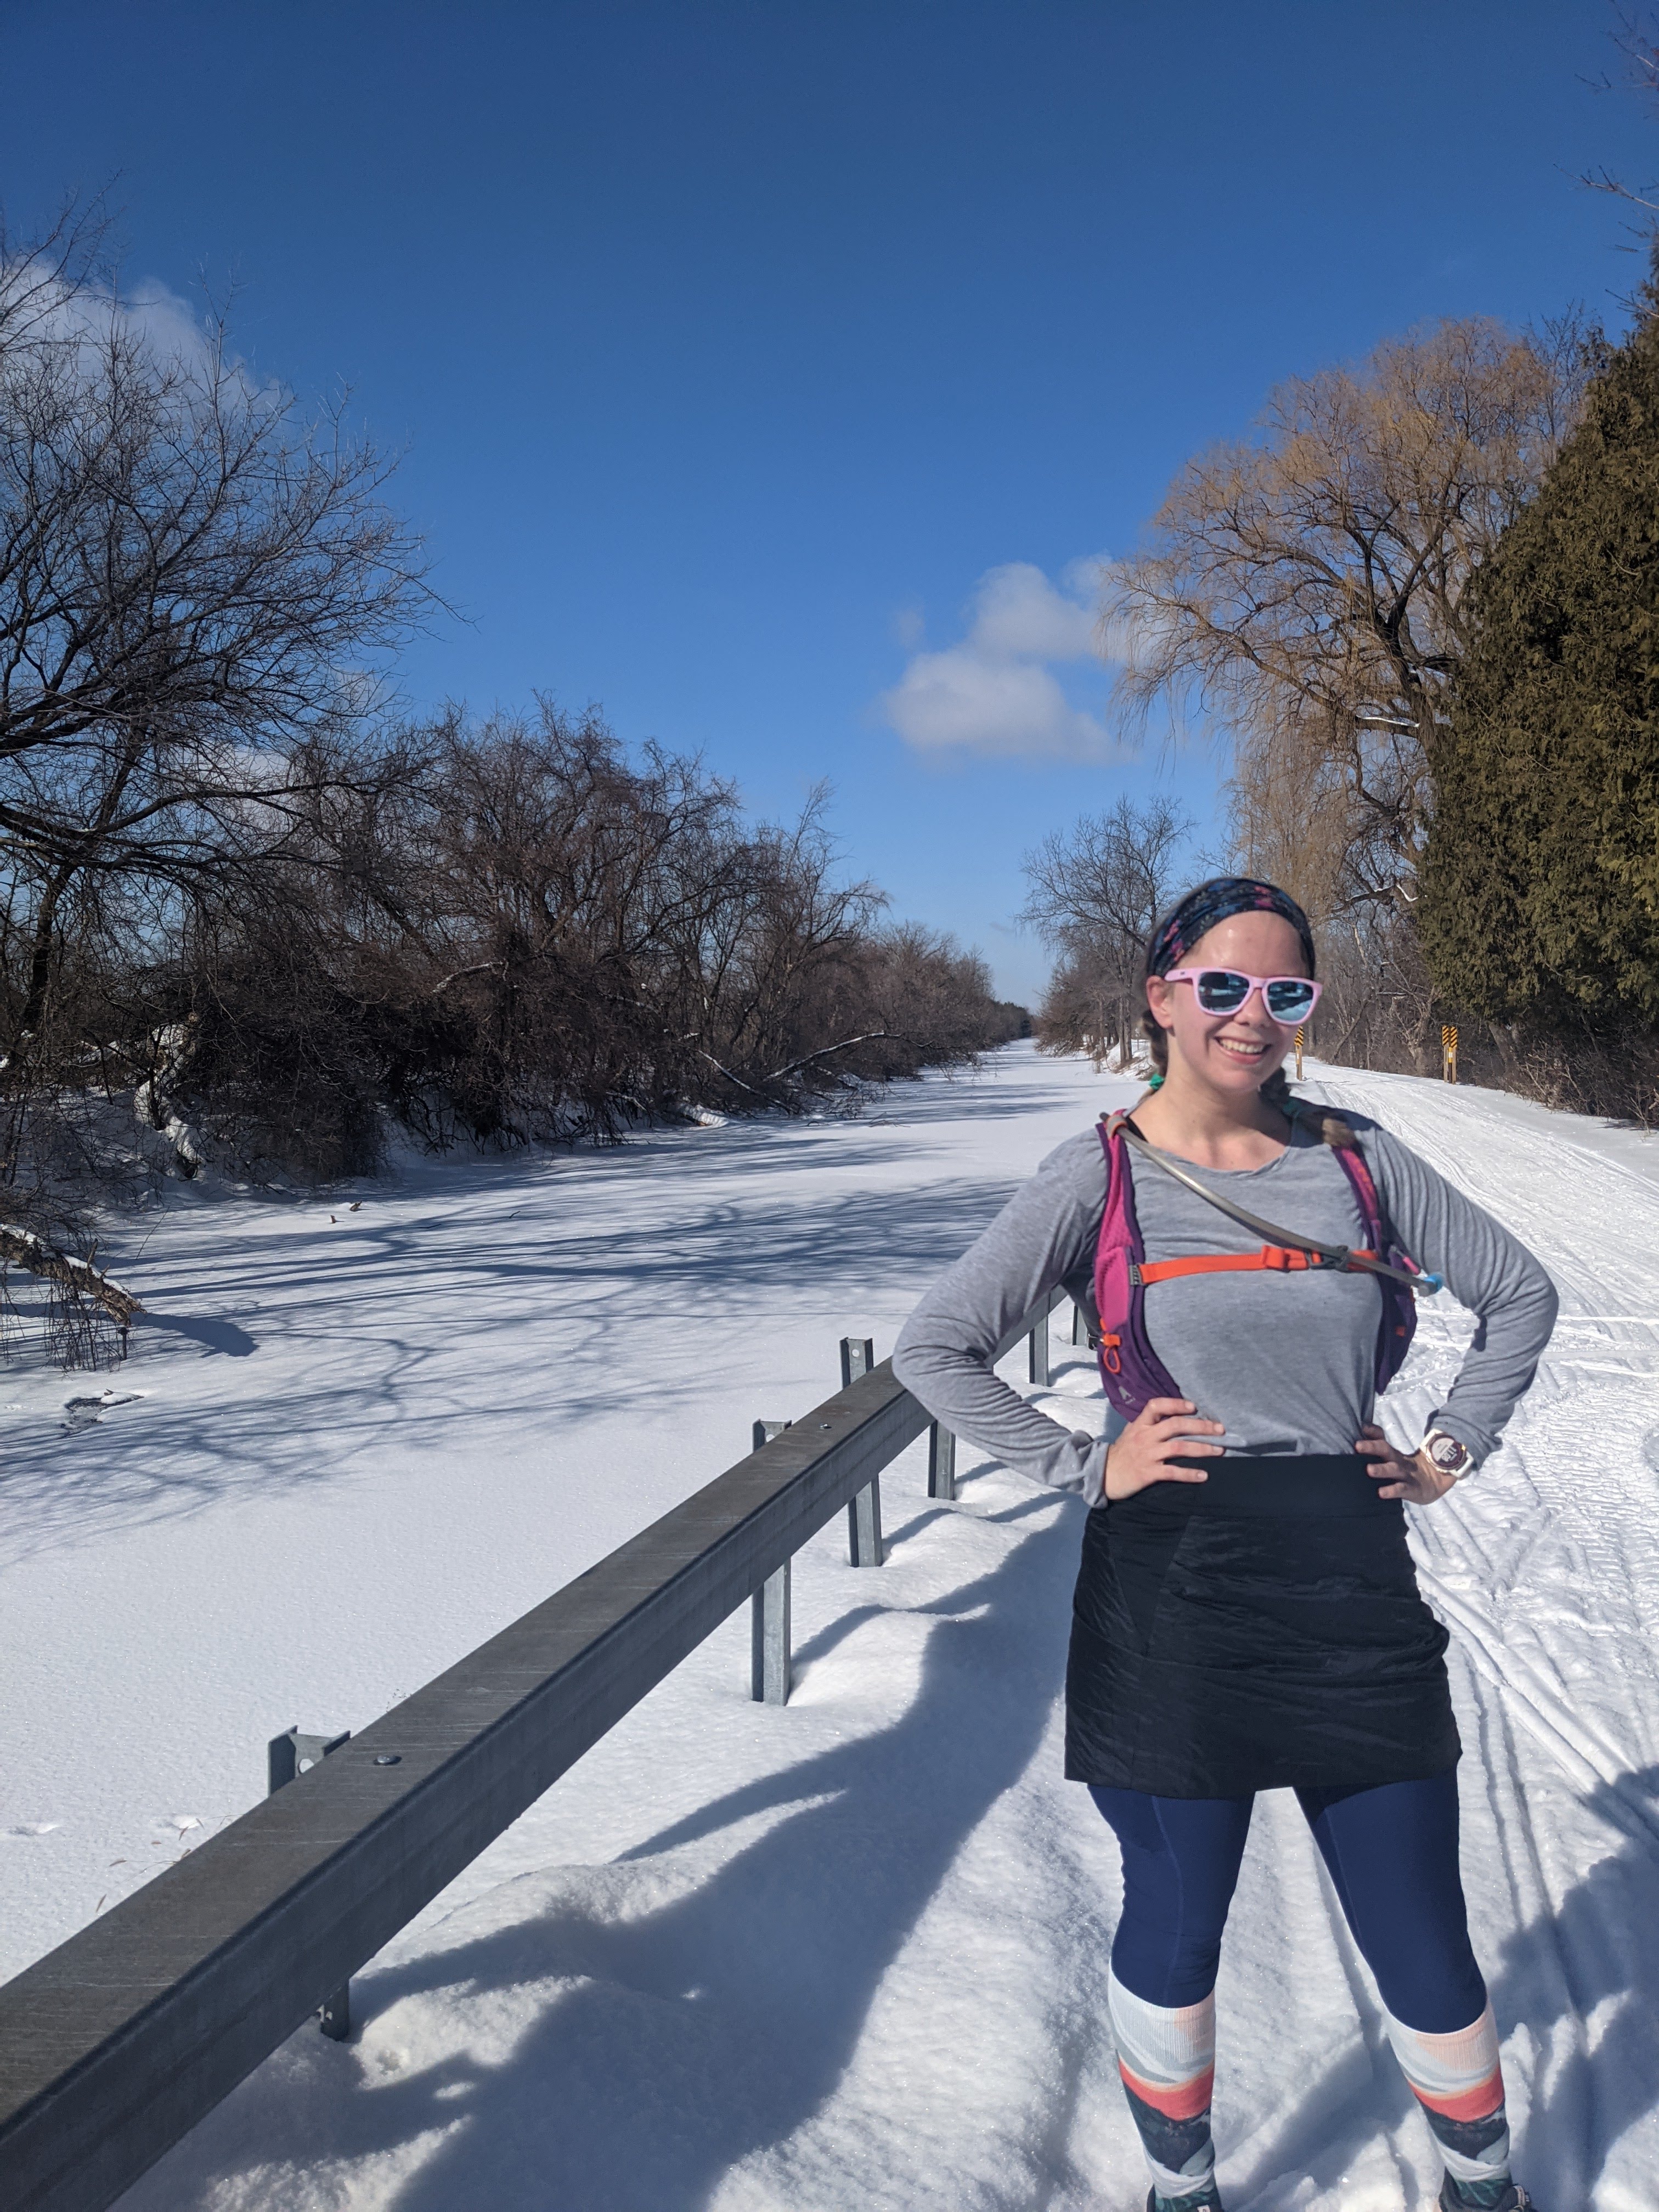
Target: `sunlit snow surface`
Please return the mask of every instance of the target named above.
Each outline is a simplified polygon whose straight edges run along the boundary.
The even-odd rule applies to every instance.
[[[703,1127],[537,1162],[418,1165],[314,1202],[179,1191],[156,1221],[114,1230],[103,1255],[152,1310],[106,1407],[94,1383],[21,1361],[2,1373],[0,1970],[12,1972],[256,1800],[271,1733],[359,1727],[742,1455],[752,1419],[796,1416],[836,1387],[836,1338],[871,1334],[884,1356],[912,1300],[1048,1149],[1129,1089],[1014,1047],[973,1078],[897,1087],[863,1119]],[[301,2032],[123,2201],[124,2212],[1131,2212],[1146,2188],[1105,2031],[1105,1962],[1119,1899],[1115,1847],[1082,1790],[1060,1780],[1058,1694],[1081,1510],[965,1453],[959,1502],[930,1505],[918,1446],[884,1479],[890,1564],[854,1572],[838,1522],[796,1562],[796,1695],[783,1711],[748,1702],[746,1620],[715,1636],[356,1980],[351,2044]],[[1425,1589],[1452,1627],[1470,1903],[1501,2028],[1521,2172],[1545,2212],[1652,2212],[1659,2188],[1659,1143],[1468,1088],[1326,1071],[1328,1094],[1376,1115],[1532,1243],[1563,1290],[1563,1321],[1534,1392],[1480,1480],[1413,1522]],[[1232,2212],[1418,2212],[1438,2172],[1292,1800],[1261,1801],[1223,1965],[1216,2124]],[[1435,1403],[1470,1324],[1431,1309],[1392,1399],[1402,1435]],[[1096,1425],[1092,1376],[1056,1340],[1054,1391],[1072,1425]]]

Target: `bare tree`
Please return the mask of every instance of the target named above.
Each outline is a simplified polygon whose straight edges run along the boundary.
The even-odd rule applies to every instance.
[[[1635,90],[1652,107],[1659,107],[1659,25],[1651,15],[1644,17],[1625,8],[1614,8],[1616,27],[1611,35],[1620,59],[1623,88]],[[1584,173],[1579,180],[1588,187],[1613,195],[1642,210],[1645,219],[1659,214],[1659,195],[1652,183],[1633,185],[1603,166]],[[1651,247],[1654,227],[1650,219],[1632,226],[1646,247]],[[1605,93],[1615,89],[1613,78],[1604,72],[1594,88]]]
[[[1466,644],[1462,595],[1470,574],[1534,489],[1570,425],[1600,340],[1576,323],[1519,337],[1487,320],[1471,319],[1388,341],[1364,362],[1290,380],[1271,394],[1255,438],[1213,447],[1181,471],[1154,520],[1152,543],[1111,573],[1103,616],[1128,655],[1120,699],[1134,714],[1162,697],[1216,714],[1233,735],[1251,829],[1311,786],[1319,807],[1324,881],[1316,907],[1410,898],[1429,805],[1432,736]]]
[[[233,356],[223,323],[119,294],[97,259],[101,234],[70,216],[43,246],[0,245],[0,1336],[7,1266],[43,1277],[66,1358],[114,1357],[135,1303],[91,1264],[91,1173],[195,1172],[219,1154],[254,1172],[325,1177],[375,1166],[389,1111],[433,1143],[601,1136],[702,1106],[780,1107],[963,1058],[1016,1032],[1024,1011],[996,1006],[982,963],[928,932],[882,927],[883,894],[843,874],[817,796],[793,824],[755,824],[697,759],[622,747],[596,713],[470,720],[458,708],[416,730],[391,721],[390,653],[431,602],[415,537],[383,502],[390,462],[346,431],[339,407],[308,416]]]
[[[454,714],[432,732],[422,783],[319,806],[316,875],[297,900],[282,895],[193,925],[185,989],[191,1047],[151,1084],[173,1097],[180,1123],[236,1152],[325,1173],[369,1164],[380,1103],[434,1144],[617,1137],[629,1126],[703,1106],[792,1109],[825,1092],[949,1063],[1018,1033],[1024,1011],[997,1006],[982,963],[929,932],[879,927],[883,895],[841,872],[817,793],[792,825],[756,825],[744,819],[731,787],[692,760],[649,747],[630,757],[595,712],[568,717],[546,700],[535,717],[500,716],[477,726]]]
[[[27,915],[28,959],[8,1017],[12,1060],[41,1026],[60,913],[80,884],[120,876],[189,890],[273,844],[300,794],[365,772],[361,740],[380,703],[374,658],[404,634],[424,599],[418,548],[380,498],[392,464],[346,434],[338,406],[307,421],[289,395],[257,383],[231,355],[222,319],[193,330],[159,321],[61,258],[44,275],[34,255],[0,264],[0,860],[12,923]]]
[[[346,431],[340,406],[307,418],[288,394],[256,380],[231,354],[222,317],[197,323],[170,303],[125,299],[102,270],[100,227],[69,215],[44,242],[0,238],[0,1180],[23,1231],[53,1254],[75,1223],[47,1194],[63,1141],[62,1103],[95,1046],[83,1030],[94,946],[125,936],[127,966],[177,946],[193,909],[222,901],[233,878],[253,906],[274,856],[305,830],[319,792],[385,781],[389,760],[374,732],[384,698],[374,669],[428,603],[416,541],[381,500],[391,463]]]
[[[1174,802],[1160,795],[1141,807],[1121,797],[1107,813],[1081,819],[1069,832],[1052,832],[1023,862],[1030,890],[1020,919],[1044,936],[1061,956],[1038,1023],[1039,1041],[1060,1049],[1090,1049],[1100,1061],[1114,1050],[1127,1054],[1138,1031],[1146,956],[1158,919],[1172,901],[1176,871],[1187,850],[1194,823]]]

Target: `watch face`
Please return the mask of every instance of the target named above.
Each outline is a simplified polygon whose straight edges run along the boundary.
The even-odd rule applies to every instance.
[[[1436,1437],[1428,1446],[1428,1455],[1434,1465],[1443,1472],[1457,1473],[1467,1464],[1470,1456],[1468,1448],[1455,1439],[1443,1435]]]

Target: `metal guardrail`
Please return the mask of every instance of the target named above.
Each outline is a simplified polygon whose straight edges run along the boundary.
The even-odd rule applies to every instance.
[[[796,1550],[870,1487],[896,1455],[932,1425],[885,1363],[857,1379],[0,1989],[0,2212],[101,2212],[319,2008],[714,1629],[779,1575]],[[998,1357],[1029,1335],[1032,1381],[1048,1380],[1048,1314],[1062,1296],[1054,1292],[1008,1334]],[[934,1430],[929,1492],[953,1495],[949,1437]]]

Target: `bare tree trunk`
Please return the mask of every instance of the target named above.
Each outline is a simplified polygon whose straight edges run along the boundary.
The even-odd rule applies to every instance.
[[[64,862],[53,871],[43,890],[35,920],[25,995],[8,1059],[12,1061],[21,1056],[24,1042],[39,1030],[45,1011],[50,981],[52,955],[55,940],[56,921],[59,905],[76,872],[73,864]]]
[[[87,1262],[63,1254],[29,1231],[14,1225],[0,1224],[0,1261],[94,1299],[124,1331],[143,1309],[137,1297]]]

